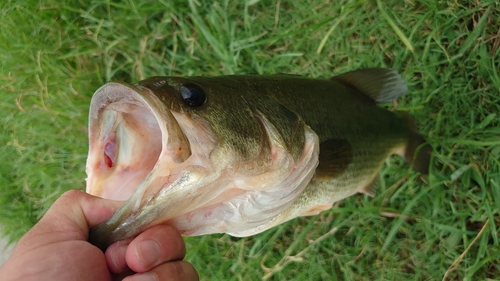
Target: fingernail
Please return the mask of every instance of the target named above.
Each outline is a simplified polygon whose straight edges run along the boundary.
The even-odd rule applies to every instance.
[[[156,264],[156,263],[160,258],[161,254],[161,250],[160,246],[156,241],[152,240],[146,240],[139,242],[135,249],[136,256],[141,264],[145,267]]]
[[[151,272],[147,272],[147,273],[136,274],[132,276],[127,277],[126,280],[129,281],[158,281],[157,275]]]

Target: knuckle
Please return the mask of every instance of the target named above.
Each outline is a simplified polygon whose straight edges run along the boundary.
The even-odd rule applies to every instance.
[[[54,202],[53,206],[57,206],[61,207],[66,206],[70,206],[79,201],[82,200],[83,196],[84,195],[82,191],[73,189],[65,192]]]
[[[72,189],[65,192],[61,195],[60,200],[72,200],[79,199],[81,196],[82,198],[83,193],[82,191],[74,189]]]

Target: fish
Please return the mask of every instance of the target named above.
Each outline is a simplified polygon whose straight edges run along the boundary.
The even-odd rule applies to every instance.
[[[390,111],[376,104],[393,101],[406,93],[409,89],[397,70],[381,68],[364,68],[337,75],[329,79],[318,79],[286,74],[264,75],[241,75],[206,77],[178,77],[154,76],[136,83],[109,82],[98,89],[92,97],[89,113],[89,150],[86,167],[86,191],[92,195],[123,202],[119,209],[105,222],[90,229],[89,241],[103,250],[116,241],[136,236],[149,227],[160,224],[173,225],[184,236],[224,233],[237,237],[254,235],[297,217],[315,215],[332,208],[333,203],[358,193],[371,196],[375,194],[380,171],[387,157],[399,153],[418,173],[428,174],[431,159],[432,147],[419,132],[412,116],[405,111]]]

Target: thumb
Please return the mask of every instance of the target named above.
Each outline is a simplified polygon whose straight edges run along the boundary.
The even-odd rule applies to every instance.
[[[18,243],[22,243],[22,240],[30,240],[36,235],[38,241],[42,241],[45,244],[70,240],[87,240],[89,227],[95,226],[108,219],[118,208],[122,202],[103,199],[98,197],[93,196],[79,190],[71,190],[66,192],[57,199],[42,218]]]

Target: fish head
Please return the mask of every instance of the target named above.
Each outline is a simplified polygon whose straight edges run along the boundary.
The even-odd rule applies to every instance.
[[[312,177],[318,162],[318,138],[300,117],[259,91],[249,81],[246,86],[230,77],[204,78],[153,77],[135,84],[109,83],[97,90],[92,99],[89,116],[89,153],[87,161],[87,192],[104,198],[125,201],[119,210],[106,222],[91,231],[91,238],[103,248],[115,241],[136,235],[148,227],[161,223],[168,223],[175,226],[183,235],[196,235],[225,232],[237,236],[246,236],[259,232],[281,222],[270,223],[279,213],[285,209],[298,197]]]

